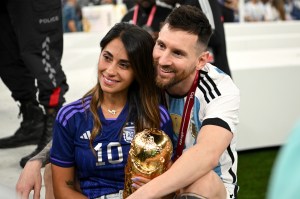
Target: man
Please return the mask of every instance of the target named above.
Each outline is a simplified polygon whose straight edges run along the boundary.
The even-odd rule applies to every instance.
[[[235,15],[238,15],[239,7],[239,0],[218,0],[219,4],[220,4],[221,12],[223,20],[223,22],[237,22],[238,20],[237,16]]]
[[[238,113],[240,97],[238,88],[233,83],[229,76],[207,63],[209,54],[206,50],[212,31],[207,18],[198,8],[190,6],[180,6],[169,15],[161,29],[153,51],[154,60],[156,64],[157,76],[156,80],[158,85],[166,90],[166,97],[169,109],[173,122],[174,130],[179,143],[175,147],[175,161],[169,170],[139,188],[144,183],[139,176],[133,186],[139,189],[127,198],[134,199],[160,198],[174,192],[178,192],[178,198],[236,198],[238,189],[236,172],[237,166],[236,137],[236,126],[238,122]]]
[[[157,5],[155,0],[135,0],[135,6],[127,12],[121,21],[124,22],[129,22],[137,25],[144,28],[146,30],[151,34],[155,40],[160,29],[161,24],[172,10],[171,8],[165,7],[159,4],[158,3]]]
[[[225,34],[223,23],[223,17],[221,13],[221,9],[218,0],[160,0],[166,3],[175,7],[177,5],[190,5],[198,7],[202,10],[208,19],[213,29],[213,33],[210,40],[208,44],[208,48],[210,53],[209,62],[216,66],[224,72],[230,76],[231,76],[231,73],[227,57]]]
[[[68,32],[78,32],[82,31],[82,22],[81,9],[77,3],[77,0],[66,0],[66,1],[63,5],[63,11],[62,9],[63,15],[63,30],[65,33]]]
[[[20,164],[23,167],[29,159],[41,151],[52,138],[52,128],[56,113],[65,100],[64,95],[68,91],[68,86],[66,82],[66,77],[63,71],[60,63],[62,54],[63,40],[61,12],[61,1],[36,1],[30,0],[26,1],[10,0],[1,1],[0,12],[0,26],[4,29],[0,31],[0,76],[2,80],[11,92],[14,100],[20,102],[20,114],[23,119],[19,128],[12,136],[0,139],[0,149],[11,148],[34,144],[37,144],[37,148],[30,154],[21,159]],[[38,89],[38,100],[36,99]]]
[[[166,99],[173,122],[174,131],[177,132],[175,139],[179,140],[178,145],[174,147],[176,151],[175,162],[168,171],[141,187],[128,198],[159,198],[174,192],[179,192],[178,198],[236,198],[238,188],[236,175],[237,165],[236,138],[236,126],[238,122],[238,113],[240,97],[238,88],[233,83],[229,76],[207,62],[209,54],[206,50],[212,31],[208,21],[204,14],[197,7],[187,6],[181,6],[173,11],[166,20],[160,32],[153,51],[153,55],[157,71],[157,84],[166,90]],[[138,177],[134,187],[138,187],[148,181]],[[19,181],[25,178],[34,179],[23,174]],[[27,182],[34,187],[34,182]],[[36,172],[29,175],[36,176]]]

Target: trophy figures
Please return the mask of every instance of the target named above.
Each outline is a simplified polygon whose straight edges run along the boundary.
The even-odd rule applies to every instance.
[[[136,134],[131,143],[131,146],[128,157],[127,164],[125,167],[125,182],[124,187],[123,198],[125,198],[132,194],[134,190],[132,188],[132,182],[131,178],[134,176],[141,176],[150,179],[154,178],[166,171],[168,165],[172,155],[173,149],[172,143],[170,139],[167,134],[162,131],[157,129],[152,128],[150,129],[146,129]]]

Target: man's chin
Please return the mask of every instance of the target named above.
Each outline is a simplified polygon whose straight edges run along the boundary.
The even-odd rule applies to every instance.
[[[156,84],[159,88],[163,89],[167,89],[168,87],[168,83],[165,81],[160,80],[156,79]]]
[[[162,79],[158,79],[157,77],[156,82],[156,84],[159,88],[164,89],[168,89],[174,85],[172,82],[172,81],[169,80],[169,81]]]

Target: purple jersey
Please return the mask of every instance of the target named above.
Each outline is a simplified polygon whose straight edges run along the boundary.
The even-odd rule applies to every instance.
[[[51,163],[61,167],[75,167],[77,176],[80,181],[80,187],[84,195],[93,198],[113,193],[117,193],[124,188],[124,168],[126,164],[131,141],[135,134],[135,130],[134,123],[131,118],[127,118],[129,109],[128,103],[123,109],[117,119],[106,119],[103,114],[100,108],[98,112],[102,126],[102,129],[93,142],[93,146],[95,154],[90,150],[89,141],[93,125],[93,120],[92,115],[89,109],[91,98],[88,96],[83,104],[81,99],[74,102],[61,108],[57,116],[54,127],[53,140],[53,144],[50,155],[50,159]],[[173,133],[171,120],[167,111],[164,107],[160,106],[161,126],[161,130],[165,131],[171,139]]]

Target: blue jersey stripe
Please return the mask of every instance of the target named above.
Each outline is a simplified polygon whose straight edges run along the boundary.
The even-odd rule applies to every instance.
[[[85,111],[89,108],[90,104],[90,100],[85,101],[83,105],[81,100],[78,100],[77,103],[70,104],[65,107],[62,111],[61,110],[58,117],[58,121],[64,126],[65,126],[68,120],[75,114],[79,112],[81,113]]]
[[[70,165],[70,166],[74,165],[74,161],[69,162],[71,161],[62,161],[58,159],[51,157],[51,159],[52,161],[66,165]]]
[[[58,114],[64,111],[64,109],[66,109],[68,107],[72,105],[77,105],[82,104],[82,100],[84,99],[80,98],[82,99],[79,99],[66,105],[67,106],[63,106],[59,111]],[[87,96],[84,100],[85,102],[88,101],[90,102],[91,100],[91,96]]]
[[[87,109],[81,109],[77,110],[75,109],[73,110],[65,116],[64,121],[63,119],[62,125],[65,126],[66,125],[68,120],[75,114],[79,112],[80,113],[86,112],[84,111]],[[90,105],[85,105],[88,106]]]
[[[69,110],[75,108],[73,107],[82,108],[83,106],[86,107],[86,104],[90,104],[91,99],[86,98],[84,104],[82,104],[82,99],[76,101],[67,105],[67,106],[62,107],[58,113],[58,117],[57,117],[59,122],[62,122],[63,118]]]
[[[160,113],[161,121],[162,125],[165,124],[169,119],[170,121],[170,119],[169,115],[167,111],[164,107],[160,106],[159,105]]]

